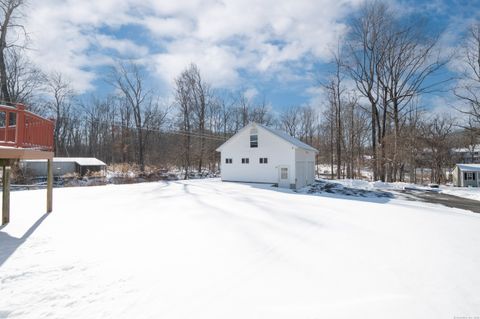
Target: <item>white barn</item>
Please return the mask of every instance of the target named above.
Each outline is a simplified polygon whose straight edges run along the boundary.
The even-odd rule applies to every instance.
[[[279,187],[297,189],[313,183],[315,179],[315,158],[318,151],[314,148],[283,132],[255,123],[250,123],[229,139],[216,150],[221,153],[221,177],[223,181],[266,183],[278,184]]]

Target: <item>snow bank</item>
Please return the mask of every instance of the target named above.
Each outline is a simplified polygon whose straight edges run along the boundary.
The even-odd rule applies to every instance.
[[[480,260],[480,215],[446,207],[391,198],[370,201],[298,194],[291,191],[236,183],[223,183],[218,180],[197,180],[54,189],[54,213],[43,215],[45,191],[21,191],[12,193],[12,222],[0,230],[0,318],[137,318],[239,318],[275,318],[452,318],[456,316],[475,316],[479,314]]]

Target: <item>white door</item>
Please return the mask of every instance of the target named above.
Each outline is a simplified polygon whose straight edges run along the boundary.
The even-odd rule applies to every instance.
[[[315,178],[315,173],[314,162],[307,162],[307,184],[312,184],[314,182]]]
[[[306,162],[301,161],[297,161],[296,164],[296,186],[297,188],[301,188],[307,185],[306,174]]]
[[[289,188],[290,186],[289,177],[290,171],[288,167],[289,166],[280,166],[278,167],[279,179],[278,186],[282,188]]]

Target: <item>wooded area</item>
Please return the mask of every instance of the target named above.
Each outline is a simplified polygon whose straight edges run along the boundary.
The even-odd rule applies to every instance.
[[[387,5],[380,2],[366,2],[361,11],[349,19],[348,33],[338,41],[329,71],[318,75],[315,85],[323,91],[324,100],[318,105],[295,105],[282,109],[272,109],[267,96],[250,98],[244,90],[218,90],[205,81],[198,66],[193,63],[174,79],[172,99],[163,99],[149,77],[147,67],[134,60],[116,61],[103,78],[113,93],[107,96],[79,96],[73,89],[72,82],[59,71],[46,74],[25,57],[28,49],[28,37],[8,36],[25,31],[19,22],[23,0],[1,1],[0,68],[1,99],[7,103],[22,102],[38,114],[55,119],[55,152],[57,156],[94,156],[108,163],[136,163],[142,171],[147,165],[163,168],[182,168],[186,179],[191,172],[218,171],[218,156],[214,149],[249,122],[253,121],[278,128],[319,149],[318,163],[328,165],[331,176],[338,178],[359,178],[365,169],[371,169],[374,180],[391,181],[417,181],[417,169],[430,168],[431,181],[445,182],[444,169],[452,166],[456,159],[450,150],[454,147],[465,147],[474,150],[480,142],[480,22],[473,23],[465,33],[464,41],[453,53],[443,52],[439,44],[440,35],[428,28],[428,21],[395,15]],[[464,123],[456,120],[450,114],[431,114],[434,105],[427,105],[424,98],[445,88],[445,80],[452,87],[447,94],[454,96],[461,106],[457,112],[469,119]],[[453,61],[464,68],[447,79],[437,76]]]

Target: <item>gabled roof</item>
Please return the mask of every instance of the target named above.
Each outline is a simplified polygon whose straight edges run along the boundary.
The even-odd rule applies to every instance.
[[[480,164],[456,164],[456,165],[460,171],[476,171],[480,172]]]
[[[241,133],[245,130],[253,126],[261,128],[278,137],[287,142],[295,147],[307,150],[309,151],[318,152],[318,150],[307,144],[302,142],[299,140],[282,131],[271,128],[254,122],[251,122],[240,130],[233,136],[228,140],[216,149],[217,151],[221,151],[222,148],[227,144],[237,135]]]
[[[265,129],[275,135],[283,139],[293,145],[299,148],[316,152],[318,152],[318,150],[307,144],[293,137],[285,132],[265,126],[258,124],[257,125]]]

